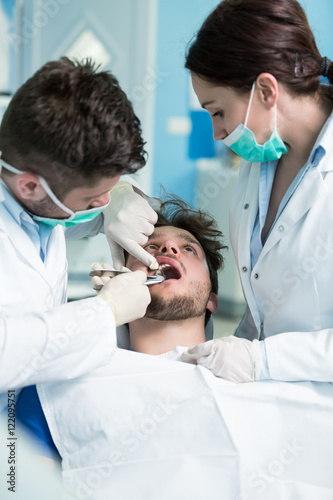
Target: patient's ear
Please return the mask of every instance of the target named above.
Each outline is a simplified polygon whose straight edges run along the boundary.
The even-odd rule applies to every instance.
[[[217,297],[215,293],[211,293],[210,296],[207,306],[207,309],[213,314],[217,312],[218,306],[218,301]]]

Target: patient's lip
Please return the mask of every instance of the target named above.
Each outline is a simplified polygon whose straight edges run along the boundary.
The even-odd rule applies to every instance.
[[[183,274],[183,273],[182,269],[179,263],[176,259],[167,257],[156,257],[156,259],[159,265],[164,264],[169,264],[173,267],[179,272],[180,276],[181,278]]]

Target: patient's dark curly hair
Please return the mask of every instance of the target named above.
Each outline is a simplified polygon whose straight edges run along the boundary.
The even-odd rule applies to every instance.
[[[229,248],[222,243],[223,234],[219,229],[215,220],[211,215],[206,212],[192,208],[188,203],[173,194],[164,199],[155,227],[168,226],[173,226],[187,231],[193,235],[201,245],[205,254],[206,260],[208,265],[211,283],[211,292],[217,294],[218,290],[218,270],[223,268],[224,262],[221,251]],[[207,310],[205,319],[206,325],[211,315],[211,312]]]

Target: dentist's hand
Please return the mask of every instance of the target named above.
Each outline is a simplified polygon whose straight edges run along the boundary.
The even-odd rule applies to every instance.
[[[142,284],[147,280],[147,276],[143,271],[139,271],[130,272],[118,275],[113,278],[107,277],[107,281],[97,296],[107,302],[113,313],[117,327],[143,317],[151,300],[151,296],[147,285]],[[99,283],[98,280],[103,283],[102,278],[94,277],[92,283]]]
[[[209,341],[190,348],[182,354],[183,361],[204,366],[213,372],[213,374],[221,378],[237,383],[254,381],[258,379],[262,365],[262,356],[259,341],[257,340],[250,341],[232,336],[222,338]]]
[[[104,211],[104,229],[111,251],[113,262],[113,266],[117,269],[124,265],[124,249],[151,269],[157,269],[158,265],[155,258],[143,249],[140,245],[144,245],[148,240],[148,236],[152,234],[154,230],[154,225],[157,220],[157,213],[153,210],[145,199],[134,191],[132,186],[129,182],[120,181],[111,191],[111,201],[108,207]]]
[[[91,270],[90,275],[93,276],[92,281],[93,288],[96,290],[100,290],[102,286],[109,282],[110,279],[115,277],[118,273],[120,271],[124,273],[127,272],[133,272],[126,267],[122,267],[118,270],[114,269],[112,265],[105,263],[101,263],[95,262],[91,264]]]

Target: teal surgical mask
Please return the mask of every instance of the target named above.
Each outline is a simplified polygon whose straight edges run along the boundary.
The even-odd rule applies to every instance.
[[[65,227],[70,227],[82,223],[88,222],[92,220],[96,217],[107,207],[110,202],[110,195],[108,203],[102,206],[74,212],[63,204],[55,195],[52,191],[43,177],[37,176],[46,193],[57,206],[69,214],[68,218],[61,219],[44,217],[31,214],[32,218],[36,221],[44,223],[51,226],[61,225]],[[26,172],[19,170],[5,162],[4,160],[0,159],[0,173],[1,171],[1,167],[17,174],[23,174],[28,172]]]
[[[248,107],[244,124],[239,124],[223,141],[225,145],[226,145],[242,158],[247,161],[254,162],[265,162],[279,159],[283,154],[287,153],[287,148],[277,132],[277,110],[276,103],[274,107],[275,123],[271,136],[263,145],[257,144],[254,134],[247,126],[248,119],[254,93],[255,87],[255,83],[254,81],[252,88]]]

